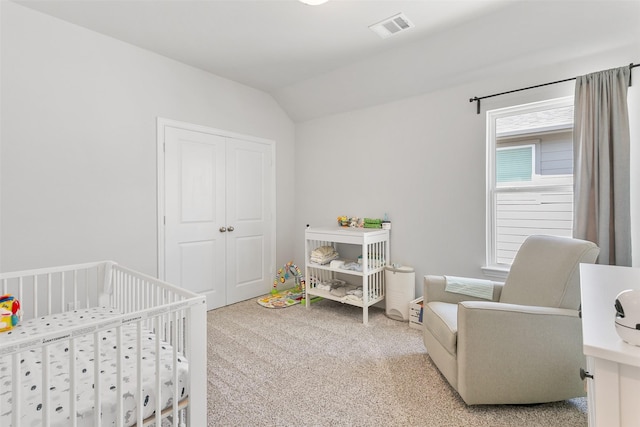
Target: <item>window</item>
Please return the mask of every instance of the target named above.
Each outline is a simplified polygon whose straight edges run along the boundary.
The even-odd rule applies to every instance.
[[[487,113],[487,262],[485,272],[490,275],[508,270],[520,246],[528,236],[535,234],[546,234],[571,237],[572,233],[573,203],[573,146],[572,139],[573,117],[573,97],[558,99],[489,111]]]
[[[496,186],[502,186],[510,182],[521,182],[532,181],[535,166],[534,159],[535,147],[533,144],[509,146],[507,147],[496,147]]]

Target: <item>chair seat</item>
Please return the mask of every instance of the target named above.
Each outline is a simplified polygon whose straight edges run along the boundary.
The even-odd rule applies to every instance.
[[[424,327],[428,329],[444,349],[452,355],[456,355],[458,325],[457,324],[457,313],[458,309],[457,304],[453,304],[437,301],[426,303],[423,315],[423,321]]]

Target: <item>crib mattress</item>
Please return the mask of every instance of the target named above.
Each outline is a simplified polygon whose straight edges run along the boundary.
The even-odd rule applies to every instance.
[[[156,345],[154,332],[142,328],[142,373],[143,379],[142,395],[139,399],[137,388],[137,329],[135,323],[122,326],[123,376],[125,426],[136,424],[137,402],[144,404],[144,418],[154,415],[156,398],[155,383]],[[76,403],[78,426],[93,426],[94,408],[94,335],[90,334],[79,338],[75,341]],[[21,395],[21,427],[40,426],[43,407],[41,356],[42,350],[38,348],[20,353]],[[69,361],[69,341],[51,344],[49,370],[51,405],[51,426],[70,426],[69,394],[70,390]],[[13,340],[48,332],[53,328],[59,330],[88,321],[104,320],[121,315],[112,309],[97,307],[48,316],[22,322],[11,331],[0,334],[0,345],[8,345]],[[118,389],[117,391],[116,336],[115,329],[101,332],[99,349],[102,426],[116,426]],[[0,357],[0,426],[9,426],[11,422],[11,401],[12,365],[10,356]],[[173,347],[163,341],[160,353],[162,410],[172,405],[174,397],[173,372]],[[188,396],[188,360],[179,353],[177,362],[179,401]]]

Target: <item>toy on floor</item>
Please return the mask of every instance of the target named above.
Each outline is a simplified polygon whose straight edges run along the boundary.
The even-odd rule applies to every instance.
[[[305,286],[305,282],[301,270],[291,261],[279,269],[274,279],[271,294],[258,300],[259,305],[269,308],[285,308],[299,303],[304,298]],[[292,277],[295,279],[295,287],[284,290],[278,290],[278,285],[283,284]]]
[[[279,269],[273,282],[273,288],[270,294],[274,295],[278,292],[277,287],[280,283],[284,284],[292,275],[295,277],[296,289],[303,290],[304,286],[304,279],[301,270],[291,261]]]
[[[0,297],[0,332],[8,331],[18,324],[22,317],[22,312],[19,301],[13,296],[8,294]]]

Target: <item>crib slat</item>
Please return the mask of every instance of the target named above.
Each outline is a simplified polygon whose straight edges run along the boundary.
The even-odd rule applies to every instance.
[[[136,358],[136,377],[137,397],[138,395],[137,403],[137,425],[142,427],[143,423],[144,397],[143,393],[142,384],[143,379],[142,366],[142,321],[137,321]]]
[[[61,272],[61,276],[60,281],[61,279],[60,294],[60,299],[61,297],[60,306],[60,311],[62,312],[66,311],[65,304],[65,271]]]
[[[127,306],[127,311],[125,312],[129,313],[134,311],[135,296],[135,292],[132,291],[133,287],[133,279],[134,278],[129,275],[127,275],[127,281],[126,289],[127,299],[126,299],[128,303]]]
[[[89,308],[90,306],[90,286],[89,269],[85,269],[85,291],[86,297],[85,308]],[[96,286],[97,284],[97,279],[96,281]]]
[[[173,347],[173,356],[172,358],[173,366],[173,415],[174,425],[178,425],[179,418],[178,413],[178,404],[180,399],[178,377],[178,368],[177,364],[178,354],[178,346],[177,342],[178,336],[178,311],[174,311],[173,315],[172,328],[172,336],[171,343]]]
[[[51,299],[52,291],[52,276],[51,274],[47,274],[47,293],[49,296],[47,299],[48,304],[47,305],[47,313],[49,316],[52,312],[52,297]]]
[[[155,414],[156,426],[161,426],[161,382],[160,369],[161,367],[160,360],[161,340],[159,334],[159,333],[163,328],[163,316],[159,314],[156,318],[157,320],[156,322],[155,347],[156,352],[155,357],[155,383],[156,399],[155,406],[156,410]]]
[[[24,301],[23,296],[23,283],[22,278],[20,278],[19,283],[19,301]],[[5,294],[7,293],[6,291]]]
[[[100,356],[100,332],[94,332],[94,344],[93,348],[94,352],[94,370],[93,374],[94,378],[94,426],[98,427],[102,427],[102,420],[100,414],[102,405],[101,400],[101,396],[100,392],[101,388],[101,380],[100,371],[101,367]]]
[[[38,296],[37,277],[39,276],[35,275],[37,276],[33,276],[33,287],[34,303],[33,301],[34,312],[33,317],[36,318],[38,317],[38,303],[37,303],[39,299]]]
[[[116,381],[117,399],[116,425],[119,427],[123,427],[124,411],[124,407],[123,400],[124,396],[123,391],[123,364],[124,364],[122,348],[122,326],[118,326],[116,329],[116,353],[117,377]]]
[[[12,356],[12,368],[13,366],[12,375],[12,426],[19,426],[20,424],[22,399],[21,398],[21,391],[22,387],[21,382],[21,366],[20,362],[21,358],[21,353],[14,353]]]
[[[78,271],[74,269],[73,280],[73,299],[71,303],[72,305],[72,310],[76,310],[80,307],[77,307],[78,297]]]
[[[43,427],[50,427],[51,406],[50,381],[50,376],[49,369],[50,371],[49,361],[50,345],[45,345],[42,349],[42,357],[41,361],[42,369],[42,383],[43,403],[42,401],[43,409]]]
[[[69,342],[69,378],[70,382],[69,401],[69,412],[71,427],[77,427],[76,391],[76,365],[75,361],[76,347],[75,339],[71,338]]]

